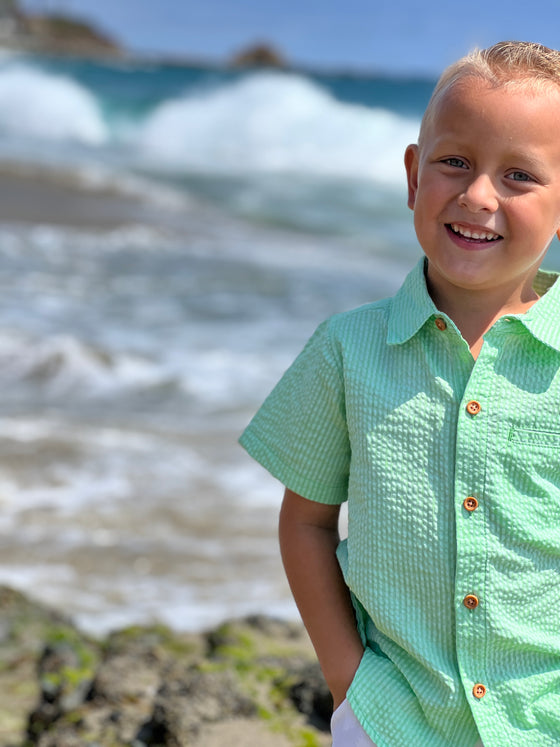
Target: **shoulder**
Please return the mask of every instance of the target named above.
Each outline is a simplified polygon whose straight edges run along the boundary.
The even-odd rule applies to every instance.
[[[332,344],[337,345],[359,345],[365,343],[371,344],[372,340],[376,340],[380,343],[385,343],[387,338],[388,322],[394,298],[386,298],[381,300],[363,305],[359,307],[333,315],[321,325]]]
[[[342,382],[344,369],[350,360],[358,359],[379,350],[387,344],[388,321],[392,300],[388,298],[335,314],[321,323],[309,339],[286,373],[292,378],[296,375],[301,376],[311,371],[314,375],[331,370]]]

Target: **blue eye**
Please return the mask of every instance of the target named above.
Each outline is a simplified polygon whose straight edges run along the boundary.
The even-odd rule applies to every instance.
[[[466,164],[465,163],[462,159],[456,157],[452,157],[443,160],[443,163],[456,168],[467,168]]]
[[[508,177],[514,181],[518,181],[523,182],[532,181],[532,179],[527,173],[520,171],[516,171],[509,174]]]

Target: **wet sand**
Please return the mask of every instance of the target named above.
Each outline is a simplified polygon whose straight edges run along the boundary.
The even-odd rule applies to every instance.
[[[129,197],[115,191],[88,189],[69,178],[65,184],[63,176],[46,171],[31,169],[27,172],[12,170],[8,167],[0,165],[0,223],[49,224],[88,228],[113,229],[146,218],[145,208],[139,198]]]

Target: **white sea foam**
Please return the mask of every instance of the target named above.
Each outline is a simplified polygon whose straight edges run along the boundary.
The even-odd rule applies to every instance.
[[[272,352],[268,357],[249,351],[226,349],[206,350],[193,348],[155,359],[127,352],[111,352],[99,350],[68,335],[59,335],[37,339],[30,335],[2,332],[0,336],[0,383],[10,391],[10,399],[22,401],[39,397],[43,400],[59,402],[85,402],[92,400],[124,402],[125,398],[137,396],[153,391],[172,390],[175,397],[191,403],[191,412],[202,412],[231,407],[232,403],[252,402],[256,391],[266,391],[276,370],[281,367],[286,354]]]
[[[117,392],[132,388],[144,388],[165,383],[159,366],[144,358],[123,353],[113,355],[99,351],[67,335],[61,335],[40,340],[32,340],[20,335],[3,333],[0,337],[0,380],[7,382],[27,382],[38,388],[44,387],[50,395],[101,395],[108,392]]]
[[[108,132],[95,96],[76,81],[71,78],[46,72],[27,64],[18,62],[7,64],[0,68],[0,129],[6,133],[20,137],[28,137],[59,141],[73,140],[90,145],[99,145],[107,141]]]
[[[141,433],[122,428],[97,427],[83,423],[77,426],[56,419],[28,420],[3,417],[0,421],[0,437],[3,453],[0,481],[1,531],[9,532],[15,528],[31,543],[55,541],[60,549],[75,546],[110,544],[111,537],[120,543],[132,541],[135,531],[126,519],[112,531],[104,526],[96,527],[103,535],[95,535],[81,524],[93,520],[95,528],[97,515],[110,512],[117,523],[117,514],[134,510],[137,516],[154,511],[154,497],[162,509],[167,502],[173,503],[173,496],[192,490],[209,471],[208,458],[199,454],[186,440],[172,435],[149,432]],[[25,513],[32,510],[47,512],[50,521],[45,523],[37,513],[33,519],[25,519]],[[151,542],[157,539],[157,528],[153,522],[146,525]],[[162,519],[168,533],[160,539],[168,544],[171,540],[168,524]]]
[[[163,100],[144,118],[131,119],[124,128],[119,120],[103,114],[103,102],[94,92],[68,75],[55,74],[22,60],[0,61],[0,131],[20,142],[26,138],[63,143],[72,141],[97,148],[106,145],[126,150],[132,166],[136,159],[158,171],[247,174],[252,173],[296,173],[319,176],[365,178],[387,183],[402,182],[402,155],[404,147],[417,137],[418,121],[402,117],[389,111],[339,101],[318,83],[300,75],[274,72],[252,73],[208,91],[190,89],[180,98]],[[171,193],[161,190],[161,198],[169,201]],[[96,178],[93,168],[90,176],[94,183]]]
[[[81,587],[74,589],[70,582],[66,588],[64,583],[54,585],[43,578],[43,584],[37,584],[38,576],[30,569],[22,567],[15,573],[0,574],[0,580],[12,582],[35,598],[61,609],[67,609],[71,595],[72,618],[81,629],[96,637],[133,624],[146,624],[163,623],[176,630],[197,631],[208,629],[230,618],[265,613],[282,618],[298,620],[298,612],[288,592],[280,600],[273,585],[251,586],[240,584],[238,589],[217,589],[213,586],[208,588],[206,594],[200,594],[169,579],[145,579],[140,581],[111,579],[111,594],[101,606],[99,601],[106,593],[107,579],[90,579],[88,590]]]
[[[55,64],[0,61],[0,157],[7,157],[3,172],[103,196],[127,194],[147,208],[130,212],[132,224],[117,230],[92,230],[50,225],[5,224],[0,232],[0,383],[5,394],[0,430],[1,578],[65,609],[91,631],[161,618],[176,627],[198,628],[247,611],[285,611],[292,606],[276,549],[276,521],[282,487],[242,453],[235,440],[257,407],[319,321],[332,312],[392,291],[407,264],[384,247],[400,241],[394,184],[402,180],[401,147],[414,138],[417,123],[382,110],[341,103],[314,82],[296,74],[243,74],[203,94],[201,89],[155,104],[151,114],[116,99],[113,88],[52,75]],[[324,234],[373,212],[376,235],[366,246]],[[269,228],[273,225],[305,227],[306,234]],[[380,182],[364,189],[363,177]],[[20,84],[27,101],[15,96]]]
[[[223,172],[296,172],[308,174],[373,178],[382,182],[402,181],[402,154],[406,145],[416,139],[419,122],[406,119],[388,111],[338,101],[316,83],[298,75],[267,72],[259,72],[207,93],[188,93],[183,98],[163,102],[146,121],[138,137],[138,144],[154,159],[163,160],[168,168],[216,173]]]

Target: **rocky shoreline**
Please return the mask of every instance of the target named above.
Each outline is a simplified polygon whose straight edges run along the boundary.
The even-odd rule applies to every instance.
[[[326,747],[330,742],[328,727],[331,709],[331,699],[302,625],[260,616],[230,621],[209,632],[194,634],[174,632],[163,626],[133,627],[114,632],[101,641],[83,634],[64,616],[7,587],[0,587],[0,743],[6,747],[93,747],[215,747],[226,744],[236,747]]]
[[[55,12],[51,13],[26,13],[18,0],[0,0],[0,47],[39,54],[47,54],[92,57],[122,57],[125,53],[118,43],[89,22],[73,16]]]

